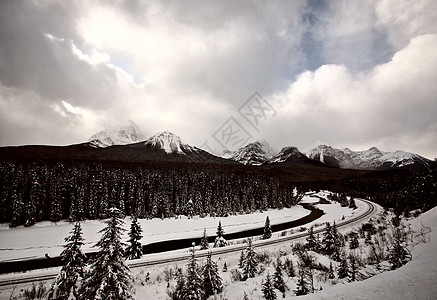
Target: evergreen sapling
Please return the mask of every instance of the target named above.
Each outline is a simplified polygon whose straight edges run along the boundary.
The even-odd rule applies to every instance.
[[[142,249],[142,245],[140,241],[142,237],[141,232],[142,234],[142,230],[139,224],[136,216],[134,217],[133,217],[129,234],[130,239],[129,240],[129,245],[126,250],[126,257],[129,259],[138,259],[142,257],[143,253]]]
[[[275,293],[271,278],[270,274],[268,272],[267,275],[264,281],[263,281],[261,290],[262,290],[264,297],[267,300],[273,300],[277,299],[276,293]]]
[[[263,239],[270,239],[272,236],[272,231],[269,218],[267,215],[264,228]]]

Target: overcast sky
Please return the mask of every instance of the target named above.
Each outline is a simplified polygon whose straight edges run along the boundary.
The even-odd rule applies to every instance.
[[[322,1],[134,1],[40,0],[36,1],[2,0],[0,4],[0,145],[45,144],[62,145],[83,142],[99,130],[127,126],[130,119],[138,124],[146,136],[168,129],[190,144],[218,149],[230,141],[252,141],[263,138],[278,150],[284,146],[293,145],[303,150],[320,143],[357,150],[364,150],[374,146],[386,151],[403,150],[418,153],[429,158],[437,157],[437,5],[435,0]],[[223,135],[224,130],[238,130],[246,136],[236,138]]]

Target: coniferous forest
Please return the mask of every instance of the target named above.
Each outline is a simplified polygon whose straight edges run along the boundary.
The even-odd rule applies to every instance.
[[[51,161],[4,161],[0,163],[0,222],[9,222],[11,226],[24,225],[28,227],[42,220],[58,221],[65,218],[74,221],[105,218],[107,209],[113,207],[119,208],[125,215],[135,215],[140,218],[165,218],[183,214],[188,216],[197,215],[204,216],[209,215],[224,216],[235,213],[243,213],[270,208],[289,207],[297,203],[299,196],[294,186],[282,182],[278,179],[259,172],[246,172],[223,168],[200,168],[184,165],[143,165],[97,162],[52,162]]]

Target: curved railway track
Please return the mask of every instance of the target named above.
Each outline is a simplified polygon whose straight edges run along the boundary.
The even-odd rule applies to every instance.
[[[172,256],[170,255],[165,258],[152,258],[149,260],[143,260],[138,262],[132,261],[128,261],[128,266],[132,269],[177,262],[186,261],[190,258],[191,255],[186,253],[182,254],[179,253]],[[47,274],[41,275],[24,274],[16,278],[2,279],[0,277],[0,287],[4,287],[11,286],[39,281],[53,280],[57,275],[57,270]],[[306,237],[309,234],[306,232],[288,236],[283,236],[266,240],[260,240],[253,243],[256,248],[264,247],[292,241]],[[210,250],[214,256],[236,252],[240,252],[246,248],[246,244],[240,244],[238,245],[233,245],[222,248],[215,248],[207,250],[197,251],[196,258],[205,258]],[[360,222],[373,214],[376,210],[376,206],[370,201],[362,199],[356,199],[365,203],[366,203],[368,207],[366,211],[361,215],[355,218],[343,221],[337,224],[337,228],[342,228]],[[320,233],[324,231],[324,227],[313,231],[315,233]]]

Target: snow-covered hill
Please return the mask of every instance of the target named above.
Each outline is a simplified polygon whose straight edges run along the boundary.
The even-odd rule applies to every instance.
[[[196,147],[187,144],[182,141],[180,137],[168,131],[164,131],[154,135],[145,141],[145,145],[164,150],[165,152],[169,154],[171,153],[186,154],[193,152],[198,152],[201,150]]]
[[[117,129],[109,129],[103,130],[95,134],[89,138],[89,143],[96,147],[102,148],[110,146],[119,145],[124,145],[139,142],[145,140],[145,138],[141,130],[138,125],[134,122],[130,120],[129,126]]]
[[[364,151],[353,151],[348,148],[340,149],[325,145],[321,145],[307,152],[307,156],[311,159],[318,161],[330,166],[343,168],[362,169],[400,168],[420,169],[422,168],[430,168],[431,161],[417,154],[402,151],[388,152],[381,152],[378,148],[374,147]]]
[[[230,159],[241,163],[245,165],[260,165],[269,161],[275,153],[272,147],[264,140],[260,140],[249,144],[239,149],[234,152],[224,152],[222,157]]]
[[[302,299],[358,299],[362,300],[381,299],[391,300],[406,299],[436,299],[437,291],[437,257],[435,254],[437,250],[437,208],[436,207],[411,221],[412,230],[419,231],[424,226],[430,227],[431,231],[429,235],[430,240],[426,243],[416,245],[412,251],[413,259],[402,267],[396,270],[382,273],[366,280],[347,284],[337,285],[319,292],[305,296],[298,297]]]

